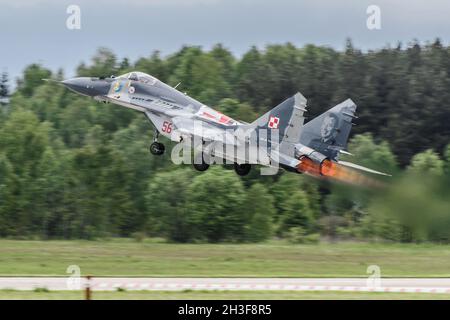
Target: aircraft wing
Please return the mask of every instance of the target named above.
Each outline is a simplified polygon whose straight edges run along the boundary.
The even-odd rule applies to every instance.
[[[193,138],[197,137],[202,140],[209,141],[220,142],[224,144],[234,144],[235,142],[234,135],[219,127],[213,125],[205,121],[198,120],[192,117],[188,118],[184,116],[177,116],[172,118],[172,121],[175,127],[175,129],[179,134]]]

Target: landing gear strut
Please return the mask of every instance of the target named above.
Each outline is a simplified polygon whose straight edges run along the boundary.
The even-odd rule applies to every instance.
[[[159,155],[157,156],[164,154],[165,148],[164,144],[161,143],[157,141],[157,140],[159,136],[159,133],[156,129],[155,131],[153,141],[149,148],[151,154],[155,155]]]
[[[244,163],[242,164],[234,163],[234,169],[237,174],[241,176],[245,176],[248,175],[251,169],[251,165],[249,164]]]

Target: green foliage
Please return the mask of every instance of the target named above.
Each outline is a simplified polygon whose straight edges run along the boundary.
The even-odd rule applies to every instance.
[[[314,218],[312,210],[311,210],[307,195],[304,191],[296,190],[287,195],[287,200],[283,204],[283,214],[280,220],[279,232],[282,234],[289,231],[292,228],[297,227],[301,227],[308,233],[314,230]]]
[[[290,228],[286,236],[289,242],[297,244],[315,244],[319,242],[320,240],[320,236],[318,233],[312,234],[306,234],[306,232],[304,228],[300,227],[293,227],[291,228]]]
[[[152,75],[164,82],[168,82],[167,81],[169,74],[167,62],[163,60],[160,56],[160,52],[155,50],[149,58],[140,58],[135,64],[135,69]]]
[[[224,170],[215,166],[202,174],[195,177],[187,189],[186,193],[189,200],[187,207],[187,215],[191,217],[191,223],[197,226],[197,238],[203,238],[210,242],[242,240],[244,235],[246,220],[246,213],[242,212],[242,207],[245,200],[245,196],[243,184],[234,172]]]
[[[439,176],[444,173],[444,161],[440,159],[438,154],[436,154],[433,150],[429,149],[430,150],[418,154],[413,157],[411,161],[411,165],[407,169],[417,175],[434,175]]]
[[[51,124],[47,122],[40,122],[33,112],[24,110],[17,110],[12,113],[0,129],[0,150],[7,156],[9,160],[14,166],[15,173],[21,176],[21,174],[34,176],[37,174],[36,170],[36,166],[46,147],[50,142],[50,132]]]
[[[331,186],[331,192],[325,196],[324,202],[326,209],[330,216],[324,217],[320,220],[321,229],[324,234],[333,238],[348,238],[356,235],[356,233],[362,230],[357,230],[367,215],[367,208],[370,200],[378,191],[365,188],[357,188],[340,184],[335,184]],[[348,145],[348,150],[354,155],[350,156],[346,155],[341,157],[341,159],[360,164],[367,167],[394,175],[399,173],[395,157],[386,142],[376,143],[370,133],[355,135],[350,141]],[[378,180],[383,180],[387,183],[391,183],[393,179],[380,177]]]
[[[369,133],[356,135],[350,140],[347,150],[355,156],[343,156],[342,159],[354,162],[374,169],[394,175],[397,170],[397,162],[388,143],[385,140],[378,144],[375,142],[373,136]]]
[[[274,201],[272,196],[268,192],[264,186],[258,183],[254,183],[248,190],[246,194],[246,198],[242,207],[241,212],[245,216],[246,222],[244,233],[244,239],[251,242],[263,241],[271,237],[272,231],[272,220],[275,213]]]
[[[103,143],[101,131],[91,130],[92,137],[89,144],[75,152],[73,162],[73,168],[77,175],[77,187],[81,187],[77,192],[78,199],[77,199],[79,215],[78,214],[75,232],[82,237],[103,236],[108,234],[126,236],[132,231],[131,227],[137,223],[134,216],[135,212],[133,208],[129,190],[132,176],[124,158],[108,144]],[[86,226],[96,226],[94,233]]]
[[[218,53],[218,48],[212,53],[203,53],[201,49],[197,47],[187,47],[180,55],[176,57],[177,63],[172,75],[168,81],[174,85],[181,82],[180,88],[185,91],[191,96],[209,105],[215,105],[219,100],[228,96],[230,92],[229,84],[227,83],[225,78],[227,73],[226,66],[224,62],[224,58]]]
[[[234,119],[236,119],[250,123],[258,118],[257,114],[249,105],[245,103],[241,103],[237,100],[229,98],[224,99],[220,100],[217,106],[217,110],[229,116]]]
[[[131,234],[131,237],[137,242],[143,242],[145,240],[146,236],[147,235],[143,232],[135,232]]]
[[[36,228],[35,233],[40,234],[42,238],[47,238],[59,235],[59,226],[64,223],[64,218],[68,212],[64,205],[68,204],[66,192],[69,190],[68,180],[65,179],[65,175],[69,168],[68,164],[71,156],[67,151],[60,151],[47,147],[42,156],[38,164],[38,169],[39,175],[33,184],[34,185],[32,197],[33,205],[32,211],[34,223]]]
[[[18,80],[18,91],[25,96],[28,97],[32,96],[35,89],[43,84],[42,79],[50,78],[52,73],[48,70],[42,67],[38,64],[32,64],[25,69],[23,79]]]
[[[391,185],[383,194],[378,197],[374,198],[369,208],[371,220],[367,221],[371,226],[373,236],[395,241],[412,242],[422,242],[427,240],[448,242],[450,239],[450,217],[448,209],[450,205],[448,198],[448,194],[449,186],[447,181],[441,177],[437,177],[432,174],[428,173],[418,175],[416,172],[409,171],[404,177]]]
[[[1,103],[1,98],[5,98],[9,96],[9,87],[8,83],[9,81],[7,72],[2,72],[0,82],[0,101]]]
[[[355,155],[339,158],[394,175],[379,179],[387,185],[386,189],[375,190],[320,182],[309,177],[287,173],[274,176],[259,176],[256,169],[246,178],[237,177],[233,171],[216,166],[203,173],[177,167],[170,162],[171,144],[166,143],[167,153],[159,158],[147,155],[151,139],[151,125],[138,113],[113,105],[105,105],[73,93],[54,82],[43,82],[43,78],[64,79],[62,69],[55,74],[36,63],[26,67],[14,92],[9,92],[7,74],[3,73],[0,82],[0,98],[10,96],[9,104],[2,102],[0,114],[0,236],[22,238],[79,238],[90,239],[113,236],[132,236],[140,241],[146,234],[178,242],[251,242],[264,241],[275,234],[296,243],[316,243],[320,234],[331,239],[378,239],[409,242],[435,241],[448,243],[450,226],[448,195],[450,188],[450,130],[447,104],[450,99],[450,51],[438,40],[423,46],[414,42],[405,47],[386,48],[365,53],[356,49],[349,39],[343,52],[310,44],[298,49],[292,44],[270,45],[262,49],[253,47],[238,59],[219,43],[207,52],[196,46],[185,47],[165,58],[157,51],[135,61],[117,57],[110,49],[100,48],[88,64],[82,63],[77,70],[79,76],[107,76],[120,74],[136,69],[153,75],[173,86],[181,82],[178,89],[238,120],[250,122],[299,90],[308,98],[308,120],[345,99],[352,98],[358,106],[359,115],[347,150]]]
[[[112,51],[107,48],[102,47],[98,49],[96,54],[92,57],[91,66],[87,66],[83,64],[79,65],[77,72],[79,76],[96,77],[108,77],[112,75],[116,75],[119,70],[117,63],[117,59],[115,55]]]
[[[147,229],[155,235],[159,235],[167,237],[170,241],[185,242],[191,241],[197,237],[198,230],[194,230],[192,211],[187,209],[188,201],[191,201],[187,194],[187,190],[191,184],[193,176],[193,171],[189,168],[183,168],[172,171],[158,173],[151,179],[146,196],[147,204],[150,216],[147,224]]]
[[[445,172],[448,178],[450,179],[450,144],[448,144],[445,153],[445,161],[446,159],[445,166]]]
[[[271,94],[276,83],[276,80],[272,77],[273,67],[264,61],[263,56],[256,47],[252,47],[250,51],[245,54],[242,59],[237,65],[236,70],[236,77],[235,90],[239,100],[247,102],[258,110],[263,110],[268,107],[274,107],[269,105],[270,99],[268,98]]]
[[[14,174],[12,165],[4,154],[0,153],[0,236],[4,237],[9,235],[15,232],[14,220],[15,220],[12,214],[16,205],[14,195],[17,191],[18,185],[17,176]]]
[[[290,199],[292,194],[298,191],[307,193],[306,194],[308,210],[316,219],[320,214],[320,196],[317,181],[312,178],[305,176],[301,176],[284,172],[279,178],[277,182],[273,183],[270,187],[270,192],[273,196],[275,201],[275,206],[277,214],[274,221],[279,221],[290,207],[287,203]]]

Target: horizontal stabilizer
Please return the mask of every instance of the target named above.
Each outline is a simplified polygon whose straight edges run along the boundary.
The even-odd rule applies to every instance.
[[[347,151],[343,150],[339,150],[339,153],[345,154],[346,155],[353,156],[353,154]]]
[[[355,164],[350,162],[342,161],[338,161],[338,164],[348,167],[363,171],[375,174],[387,176],[392,176],[392,175],[384,173],[371,169],[365,167],[360,165]]]

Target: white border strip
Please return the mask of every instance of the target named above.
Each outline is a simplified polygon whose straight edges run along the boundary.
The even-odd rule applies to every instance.
[[[249,290],[253,291],[257,290],[278,291],[336,291],[359,292],[385,292],[408,293],[445,293],[450,294],[450,287],[369,287],[347,286],[333,286],[282,284],[242,284],[232,283],[228,284],[218,283],[178,283],[174,282],[170,283],[165,282],[157,283],[128,283],[122,287],[121,284],[104,282],[100,282],[91,285],[91,290],[115,290],[120,287],[129,290],[149,290],[154,291],[163,290],[171,291],[194,290],[232,290],[236,291],[241,290]]]

